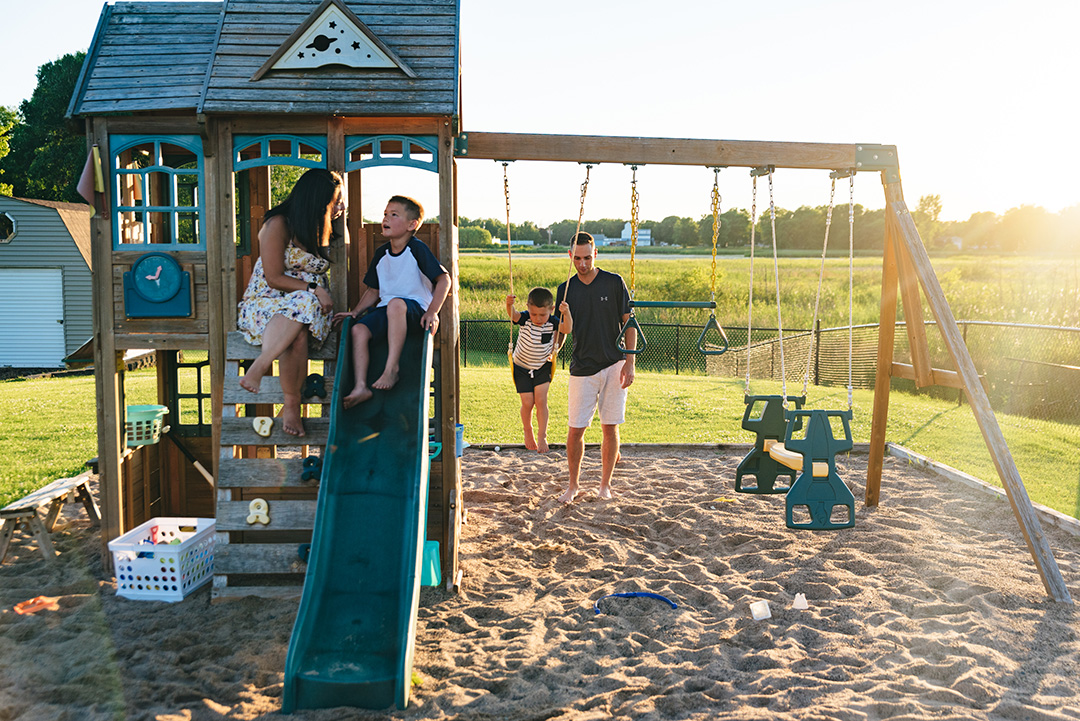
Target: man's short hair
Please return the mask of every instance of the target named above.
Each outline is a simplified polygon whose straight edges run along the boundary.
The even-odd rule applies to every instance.
[[[554,306],[554,299],[550,290],[544,287],[535,287],[529,292],[527,300],[528,305],[539,308]]]
[[[589,245],[595,247],[594,237],[589,232],[580,231],[571,239],[571,245]]]
[[[394,195],[388,202],[401,204],[406,211],[406,215],[411,219],[417,221],[418,225],[423,222],[424,214],[424,209],[420,202],[410,197],[401,195]]]

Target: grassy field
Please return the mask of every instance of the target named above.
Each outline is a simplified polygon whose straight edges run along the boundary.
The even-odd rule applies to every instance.
[[[86,460],[96,454],[96,408],[92,375],[73,377],[0,382],[0,505],[5,505],[53,479],[80,473]],[[752,442],[753,436],[740,428],[744,386],[741,380],[640,373],[632,390],[623,441],[637,443]],[[888,439],[995,484],[996,473],[969,408],[950,401],[894,392],[891,399]],[[1033,500],[1073,516],[1080,516],[1080,462],[1075,455],[1080,443],[1080,427],[999,414],[998,419]],[[520,443],[519,403],[506,368],[469,365],[461,375],[462,416],[467,440],[477,443]],[[549,441],[559,443],[565,440],[566,417],[565,374],[558,373],[552,395]],[[154,370],[129,372],[124,387],[129,404],[154,403]],[[857,442],[869,440],[871,392],[855,391],[853,434]],[[845,408],[847,391],[839,388],[810,388],[811,407]],[[754,382],[751,390],[756,393],[779,392],[779,384]],[[599,442],[599,431],[596,426],[586,433],[586,442]],[[888,488],[883,488],[883,499],[888,503]]]
[[[933,265],[957,319],[1080,326],[1080,260],[1076,257],[1014,257],[959,255],[933,258]],[[642,255],[635,260],[636,297],[640,300],[710,301],[712,282],[711,259],[706,256],[666,256]],[[509,266],[505,256],[461,256],[461,316],[466,319],[502,318],[509,285]],[[780,258],[782,323],[789,328],[811,327],[820,267],[819,258]],[[723,326],[746,326],[749,301],[750,258],[725,256],[717,259],[716,271],[717,318]],[[854,324],[876,323],[880,314],[881,258],[877,256],[854,259]],[[832,257],[827,260],[820,315],[823,328],[848,325],[848,259]],[[514,288],[522,300],[532,286],[554,288],[565,281],[571,269],[567,258],[514,257]],[[754,263],[754,326],[776,326],[776,286],[771,256],[758,256]],[[698,324],[705,311],[650,309],[642,312],[641,321]],[[629,256],[602,251],[596,265],[621,274],[630,286]]]

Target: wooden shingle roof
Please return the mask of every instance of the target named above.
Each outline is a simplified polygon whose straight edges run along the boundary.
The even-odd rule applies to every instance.
[[[206,114],[277,113],[364,115],[458,115],[459,102],[458,61],[459,0],[345,0],[342,4],[361,23],[363,31],[397,63],[393,67],[359,68],[336,65],[307,69],[267,69],[268,64],[325,3],[315,0],[226,0],[222,2],[121,2],[105,7],[68,114],[73,115],[188,109]]]

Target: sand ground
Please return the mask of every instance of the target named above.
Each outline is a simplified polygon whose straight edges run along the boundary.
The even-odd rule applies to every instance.
[[[865,456],[841,459],[841,472],[856,497],[856,527],[837,531],[791,531],[784,526],[784,497],[734,494],[732,480],[739,457],[711,451],[628,448],[615,476],[615,501],[596,498],[599,453],[590,449],[584,465],[582,496],[568,507],[555,500],[566,480],[565,454],[469,449],[462,462],[467,511],[460,556],[465,573],[461,593],[423,589],[416,643],[417,684],[409,709],[378,712],[338,709],[296,713],[298,721],[340,719],[950,719],[1080,719],[1080,621],[1075,607],[1048,600],[1007,503],[886,459],[881,507],[862,508]],[[17,536],[13,555],[0,569],[0,721],[88,719],[255,719],[278,716],[282,673],[297,602],[253,598],[211,605],[208,585],[177,604],[119,599],[98,555],[99,541],[81,509],[72,525],[53,536],[60,554],[54,567],[47,567],[33,543]],[[1047,537],[1072,595],[1080,600],[1080,539],[1048,526]],[[60,596],[60,610],[19,617],[12,605],[37,595]],[[593,604],[607,594],[631,591],[659,593],[678,604],[676,610],[652,598],[612,598]],[[767,600],[773,617],[753,621],[748,604]],[[795,593],[805,593],[809,609],[792,609]]]

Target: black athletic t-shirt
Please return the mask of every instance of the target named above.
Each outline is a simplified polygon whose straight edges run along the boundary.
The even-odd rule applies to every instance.
[[[568,303],[572,320],[573,349],[569,374],[575,376],[591,376],[625,358],[624,354],[618,350],[618,339],[622,326],[622,317],[629,312],[629,294],[622,277],[617,274],[598,269],[598,274],[590,284],[583,284],[576,275],[558,287],[555,308],[559,308],[564,295]]]

